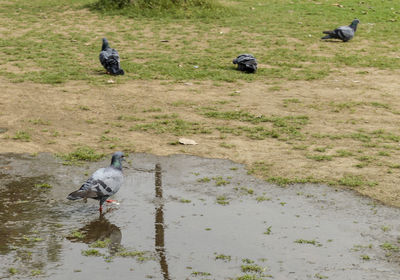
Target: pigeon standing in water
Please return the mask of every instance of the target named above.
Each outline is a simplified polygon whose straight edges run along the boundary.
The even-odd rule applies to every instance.
[[[92,175],[80,188],[79,190],[73,192],[68,195],[67,199],[71,200],[75,200],[83,198],[90,198],[94,199],[99,200],[100,204],[99,212],[102,212],[102,206],[105,201],[112,202],[112,201],[107,199],[117,192],[120,188],[123,182],[122,163],[124,159],[124,154],[121,152],[115,152],[112,157],[111,163],[109,167],[99,169],[95,172]]]
[[[348,26],[341,26],[337,28],[332,31],[323,31],[324,34],[329,34],[321,38],[322,39],[339,39],[343,41],[344,42],[351,40],[354,36],[357,29],[357,25],[361,22],[357,19],[356,19],[352,21],[352,23]]]
[[[120,60],[118,52],[114,49],[109,47],[108,39],[104,38],[102,40],[102,49],[99,56],[100,61],[103,66],[107,71],[109,73],[113,75],[124,75],[124,70],[120,68]]]
[[[254,73],[257,69],[257,62],[254,56],[250,54],[242,54],[233,60],[233,64],[238,64],[238,70],[250,73]]]

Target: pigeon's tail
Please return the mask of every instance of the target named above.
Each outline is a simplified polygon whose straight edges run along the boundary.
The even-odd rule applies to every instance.
[[[323,39],[329,39],[334,38],[330,35],[326,35],[326,36],[320,38]]]
[[[124,75],[124,70],[121,68],[115,67],[111,67],[110,72],[112,75]]]
[[[90,194],[90,192],[85,190],[79,190],[75,191],[71,193],[67,196],[67,199],[72,200],[76,200],[84,198],[93,197]]]
[[[324,34],[329,34],[321,38],[322,39],[330,39],[335,38],[335,34],[334,31],[323,31]]]
[[[78,190],[79,191],[75,191],[71,193],[67,196],[67,199],[72,200],[77,200],[83,198],[81,195],[80,191]]]
[[[120,70],[119,68],[116,74],[117,75],[124,75],[125,74],[123,69],[120,68]]]

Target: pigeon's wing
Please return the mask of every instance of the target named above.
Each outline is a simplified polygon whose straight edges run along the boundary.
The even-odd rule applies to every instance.
[[[123,182],[123,176],[122,171],[112,167],[108,167],[106,168],[100,169],[95,172],[92,177],[96,181],[100,184],[100,186],[96,186],[96,190],[100,190],[101,194],[104,195],[110,196],[114,194],[118,191],[121,186]]]
[[[105,50],[100,52],[99,58],[101,63],[105,69],[109,72],[113,74],[117,74],[120,69],[120,58],[118,53],[115,49],[109,48]]]
[[[353,38],[354,36],[354,31],[351,27],[347,26],[342,26],[335,29],[335,34],[337,34],[337,37],[342,40],[345,41],[347,41]]]
[[[255,60],[254,56],[249,54],[241,54],[243,55],[239,55],[234,61],[236,61],[236,63],[234,64],[245,63],[248,61]]]
[[[257,62],[254,56],[250,54],[241,54],[243,55],[239,55],[233,62],[234,64],[238,64],[238,70],[245,71],[253,72],[256,71],[257,67]]]
[[[108,69],[107,68],[107,62],[110,56],[110,52],[106,51],[108,50],[105,50],[101,51],[99,55],[99,59],[104,68]]]
[[[82,198],[100,198],[106,196],[110,196],[116,193],[119,189],[122,184],[123,180],[123,176],[121,171],[111,167],[103,168],[98,170],[81,186],[79,190],[71,193],[67,198],[71,200],[74,200]]]
[[[115,65],[115,64],[119,66],[120,62],[120,58],[118,53],[115,49],[109,48],[105,50],[100,52],[99,58],[101,63],[105,68],[110,66],[111,65]]]

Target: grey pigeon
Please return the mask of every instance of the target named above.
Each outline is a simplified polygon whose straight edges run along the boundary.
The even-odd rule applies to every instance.
[[[320,39],[338,39],[343,41],[344,42],[351,40],[354,36],[357,29],[357,25],[361,22],[357,19],[356,19],[352,21],[352,23],[348,26],[341,26],[337,28],[332,31],[323,31],[323,34],[328,34]]]
[[[101,168],[94,172],[90,178],[81,186],[79,190],[73,192],[68,195],[67,199],[71,200],[75,200],[83,198],[90,198],[94,199],[99,200],[100,204],[99,212],[102,212],[102,206],[105,201],[119,190],[123,182],[122,163],[124,159],[124,154],[121,152],[115,152],[112,157],[110,166],[105,168]]]
[[[109,47],[108,39],[104,38],[103,37],[102,49],[99,55],[100,62],[107,71],[109,73],[113,75],[124,75],[124,70],[120,68],[120,58],[118,52],[114,49]]]
[[[257,63],[256,59],[253,55],[249,54],[242,54],[233,60],[233,64],[238,64],[238,70],[250,73],[254,73],[257,69]]]

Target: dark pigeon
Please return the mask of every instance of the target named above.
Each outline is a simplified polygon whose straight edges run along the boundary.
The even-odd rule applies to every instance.
[[[99,200],[100,204],[100,213],[102,210],[102,206],[105,201],[111,196],[115,194],[120,188],[123,182],[122,163],[124,159],[124,154],[121,152],[115,152],[112,157],[110,166],[105,168],[101,168],[94,172],[90,178],[81,186],[79,190],[73,192],[68,195],[67,199],[71,200],[75,200],[83,198],[90,198],[94,199]]]
[[[348,26],[341,26],[332,31],[323,31],[323,34],[328,34],[320,39],[338,39],[343,41],[344,42],[351,40],[354,36],[357,29],[357,25],[361,22],[357,19],[356,19],[352,21],[352,23]]]
[[[103,66],[107,71],[109,73],[113,75],[124,75],[124,70],[120,68],[120,58],[118,52],[114,49],[109,47],[108,39],[104,38],[103,37],[102,49],[99,56],[100,61]]]
[[[256,59],[253,55],[249,54],[242,54],[233,60],[233,64],[238,64],[238,70],[250,73],[254,73],[257,69],[257,63]]]

